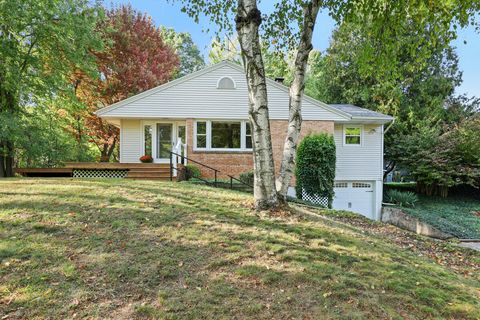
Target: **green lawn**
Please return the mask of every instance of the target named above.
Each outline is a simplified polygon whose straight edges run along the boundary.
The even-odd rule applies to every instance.
[[[434,226],[443,231],[451,234],[460,238],[480,239],[480,201],[471,198],[451,197],[445,198],[420,196],[420,201],[413,208],[404,208],[403,210],[415,217]]]
[[[251,195],[184,183],[120,180],[26,179],[0,180],[0,314],[13,318],[117,318],[206,319],[225,318],[248,319],[425,319],[429,318],[480,319],[480,274],[480,257],[470,251],[451,247],[451,254],[465,262],[454,268],[447,266],[416,249],[422,246],[429,248],[436,243],[415,237],[416,245],[407,245],[398,233],[389,237],[370,232],[369,228],[381,230],[392,228],[358,219],[358,225],[339,222],[334,219],[344,217],[341,213],[330,212],[327,219],[304,213],[292,215],[280,212],[273,216],[252,211]]]

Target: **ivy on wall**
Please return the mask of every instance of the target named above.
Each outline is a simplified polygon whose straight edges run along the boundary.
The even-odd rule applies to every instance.
[[[325,197],[328,201],[328,207],[331,208],[334,195],[334,182],[335,176],[336,154],[335,144],[333,136],[329,134],[323,133],[307,136],[302,140],[297,149],[296,166],[296,195],[301,199],[306,195],[312,197]]]

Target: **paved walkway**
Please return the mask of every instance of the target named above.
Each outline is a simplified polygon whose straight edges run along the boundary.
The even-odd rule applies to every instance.
[[[462,242],[458,245],[460,246],[468,248],[475,250],[480,251],[480,242]]]

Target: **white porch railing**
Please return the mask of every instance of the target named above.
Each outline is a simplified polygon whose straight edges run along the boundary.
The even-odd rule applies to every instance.
[[[178,138],[178,139],[177,143],[173,146],[171,152],[172,150],[171,157],[172,157],[171,162],[173,168],[170,170],[173,170],[173,175],[176,176],[177,174],[178,163],[185,165],[187,164],[187,145],[183,143],[181,138]]]

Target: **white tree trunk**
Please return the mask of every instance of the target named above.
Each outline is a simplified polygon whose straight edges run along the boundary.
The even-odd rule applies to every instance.
[[[275,172],[270,129],[267,94],[266,80],[259,39],[259,27],[261,23],[261,14],[257,7],[256,0],[238,0],[237,15],[235,21],[242,54],[243,62],[246,74],[249,97],[249,118],[252,126],[253,140],[254,174],[254,195],[256,208],[261,210],[276,208],[279,204],[275,184]]]
[[[280,172],[276,182],[276,186],[279,197],[281,201],[286,201],[287,191],[293,175],[295,164],[296,151],[300,133],[302,121],[301,110],[301,104],[304,93],[305,83],[305,78],[307,67],[309,54],[312,49],[312,38],[313,32],[320,6],[320,0],[311,0],[305,6],[303,12],[303,25],[301,30],[300,39],[294,66],[294,78],[289,90],[289,121],[286,139],[285,140]]]

